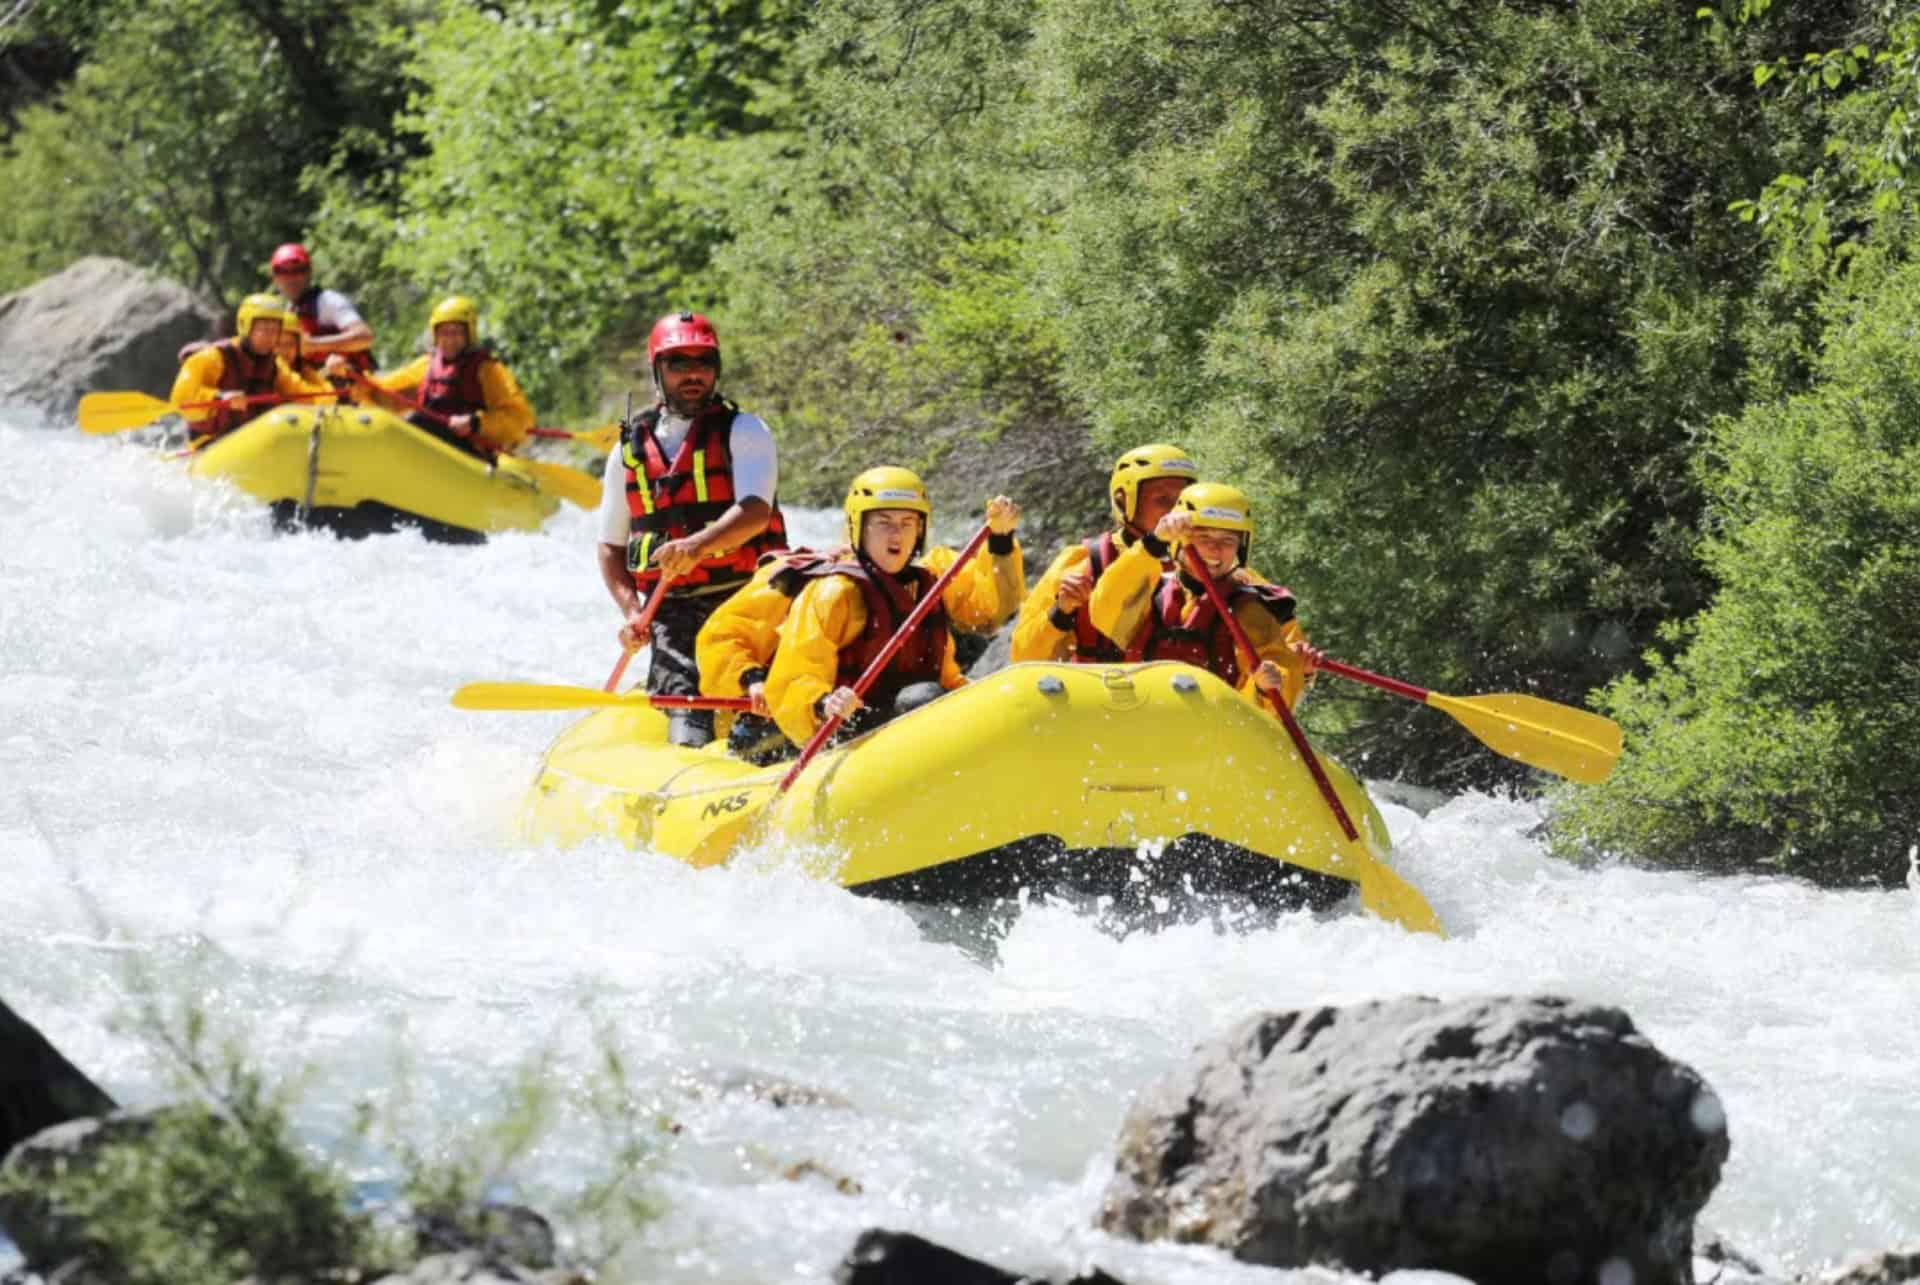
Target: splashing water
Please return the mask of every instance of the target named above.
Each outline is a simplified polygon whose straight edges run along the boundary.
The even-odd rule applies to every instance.
[[[639,1247],[652,1281],[820,1280],[865,1225],[911,1229],[1014,1269],[1064,1276],[1092,1262],[1132,1282],[1274,1280],[1209,1250],[1116,1243],[1088,1230],[1115,1128],[1131,1097],[1203,1039],[1252,1010],[1417,993],[1553,992],[1624,1007],[1657,1045],[1697,1068],[1714,1088],[1733,1137],[1732,1159],[1703,1221],[1781,1271],[1920,1238],[1920,1097],[1911,1090],[1920,1041],[1913,1003],[1920,948],[1905,895],[1822,892],[1793,882],[1572,867],[1542,853],[1534,805],[1469,795],[1422,815],[1386,805],[1403,873],[1427,893],[1454,936],[1437,941],[1358,917],[1295,920],[1242,936],[1196,926],[1122,939],[1063,909],[1033,908],[1012,923],[989,964],[925,931],[906,911],[811,882],[777,859],[703,873],[610,843],[559,852],[517,843],[513,815],[542,751],[572,715],[461,713],[447,704],[454,687],[481,678],[598,684],[616,655],[616,620],[594,573],[591,516],[569,508],[543,532],[452,549],[405,535],[345,544],[323,535],[272,536],[260,509],[126,443],[12,423],[0,435],[0,994],[124,1103],[151,1104],[169,1091],[151,1049],[109,1029],[134,963],[168,992],[196,998],[274,1069],[320,1068],[299,1119],[321,1144],[342,1136],[355,1098],[389,1082],[396,1044],[412,1048],[420,1100],[452,1135],[494,1108],[515,1069],[542,1052],[563,1078],[592,1058],[596,1021],[613,1026],[638,1078],[684,1127],[659,1160],[667,1211]],[[564,1125],[520,1178],[532,1203],[594,1164],[596,1135]],[[762,1071],[846,1102],[782,1108],[739,1094],[674,1088],[724,1082],[730,1068]],[[838,515],[814,514],[800,534],[830,540]]]

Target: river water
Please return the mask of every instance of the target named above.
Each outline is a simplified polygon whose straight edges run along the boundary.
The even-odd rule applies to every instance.
[[[1469,795],[1422,814],[1386,805],[1403,872],[1426,892],[1453,934],[1439,941],[1355,916],[1234,935],[1203,926],[1121,937],[1067,910],[1029,909],[989,954],[942,941],[902,910],[808,881],[765,852],[744,867],[699,872],[609,843],[556,852],[517,841],[513,817],[541,753],[572,715],[462,713],[447,700],[463,681],[505,679],[600,684],[615,657],[614,616],[594,573],[589,515],[569,509],[541,533],[451,549],[405,535],[353,543],[272,535],[256,505],[202,485],[128,442],[24,425],[0,427],[0,994],[125,1104],[147,1105],[172,1093],[166,1059],[122,1017],[145,995],[197,1007],[274,1071],[311,1073],[296,1113],[304,1134],[376,1185],[392,1171],[345,1142],[355,1102],[407,1103],[426,1147],[477,1137],[530,1066],[561,1092],[584,1091],[609,1046],[626,1059],[634,1127],[654,1140],[644,1181],[663,1211],[629,1243],[609,1279],[750,1282],[821,1280],[863,1226],[909,1229],[1015,1269],[1064,1275],[1094,1263],[1134,1284],[1283,1280],[1206,1250],[1126,1245],[1089,1230],[1116,1126],[1131,1096],[1207,1037],[1250,1011],[1416,993],[1552,992],[1623,1007],[1659,1047],[1698,1068],[1726,1104],[1734,1149],[1703,1222],[1783,1272],[1920,1238],[1920,910],[1910,892],[1827,892],[1779,879],[1717,879],[1556,862],[1529,836],[1541,819],[1531,803]],[[510,1179],[521,1198],[551,1205],[610,1163],[607,1120],[569,1109]],[[730,1086],[756,1073],[844,1100],[782,1108]],[[801,537],[830,534],[830,514],[802,519]],[[1363,639],[1336,649],[1365,664]]]

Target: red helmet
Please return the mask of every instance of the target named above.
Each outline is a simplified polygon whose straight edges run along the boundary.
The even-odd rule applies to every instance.
[[[713,326],[705,316],[690,311],[663,316],[654,325],[649,335],[647,351],[649,366],[655,365],[662,354],[677,351],[711,351],[718,357],[720,353],[719,339]]]
[[[270,266],[273,271],[292,270],[311,271],[311,257],[303,245],[296,243],[287,243],[281,245],[274,251],[270,261]]]

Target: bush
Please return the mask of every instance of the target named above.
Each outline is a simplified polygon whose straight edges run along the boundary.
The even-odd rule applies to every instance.
[[[1667,631],[1673,657],[1649,656],[1650,674],[1613,684],[1604,702],[1626,731],[1627,756],[1609,783],[1567,797],[1563,843],[1622,850],[1657,862],[1706,869],[1765,869],[1836,882],[1897,878],[1920,831],[1920,801],[1910,784],[1920,773],[1920,664],[1912,644],[1920,634],[1920,370],[1914,359],[1920,328],[1920,267],[1861,264],[1854,277],[1878,283],[1862,297],[1842,297],[1830,308],[1828,344],[1813,391],[1764,405],[1717,425],[1699,472],[1712,506],[1712,534],[1703,546],[1704,563],[1721,588],[1710,607],[1686,627]]]

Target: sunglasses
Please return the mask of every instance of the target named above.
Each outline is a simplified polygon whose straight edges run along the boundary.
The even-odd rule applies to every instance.
[[[663,358],[664,369],[672,373],[685,373],[696,370],[717,370],[719,362],[717,356],[712,354],[692,355],[675,354]]]

